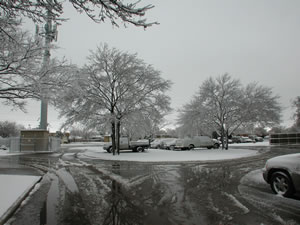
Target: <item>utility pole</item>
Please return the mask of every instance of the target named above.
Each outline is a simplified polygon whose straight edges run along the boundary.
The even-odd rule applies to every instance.
[[[45,40],[43,62],[42,67],[42,82],[44,81],[43,80],[47,80],[48,76],[47,76],[50,60],[50,55],[51,57],[50,50],[50,45],[53,40],[56,40],[57,36],[57,28],[56,23],[53,27],[52,24],[52,16],[53,16],[50,10],[51,9],[47,9],[47,19],[46,23],[44,27],[45,32],[44,34]],[[42,83],[41,92],[41,107],[40,124],[39,128],[43,130],[47,130],[47,126],[48,124],[47,120],[48,116],[48,89]]]

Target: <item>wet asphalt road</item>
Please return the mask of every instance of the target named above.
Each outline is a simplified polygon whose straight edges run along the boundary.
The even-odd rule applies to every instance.
[[[272,193],[270,187],[262,181],[261,169],[267,159],[277,155],[300,152],[300,148],[294,149],[272,148],[269,152],[267,147],[259,149],[263,154],[245,159],[241,159],[218,162],[180,163],[148,163],[118,162],[86,159],[78,157],[79,150],[64,150],[64,154],[11,156],[6,158],[1,158],[0,163],[7,163],[34,168],[38,173],[45,174],[41,182],[8,223],[13,225],[26,224],[30,225],[39,224],[53,225],[58,224],[70,225],[125,224],[131,225],[138,224],[156,225],[181,224],[243,224],[250,225],[285,224],[289,225],[300,224],[300,198],[296,196],[290,199],[278,197]]]

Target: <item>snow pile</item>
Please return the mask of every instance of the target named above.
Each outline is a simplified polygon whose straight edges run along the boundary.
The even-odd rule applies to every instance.
[[[9,150],[10,149],[6,148],[6,146],[0,146],[0,157],[1,155],[5,155],[9,154]]]
[[[253,156],[257,154],[257,151],[253,150],[237,149],[222,150],[220,149],[216,150],[216,149],[211,150],[203,149],[198,149],[187,151],[172,151],[156,149],[149,149],[141,153],[129,151],[121,151],[120,155],[112,155],[111,153],[107,153],[103,148],[99,146],[100,147],[86,147],[83,149],[87,150],[83,153],[79,153],[78,156],[83,158],[85,157],[90,158],[94,158],[106,160],[136,161],[145,162],[164,162],[187,161],[202,161],[225,160]]]
[[[39,176],[16,175],[0,175],[0,179],[1,183],[0,188],[0,197],[1,201],[0,208],[0,218],[5,215],[10,208],[15,206],[16,202],[19,202],[28,192],[32,187],[40,178]]]
[[[263,173],[262,169],[258,169],[253,171],[252,171],[247,174],[243,177],[242,178],[240,182],[241,184],[251,186],[258,187],[258,186],[263,188],[267,186],[267,183],[264,181],[262,173]]]
[[[229,194],[225,192],[223,194],[229,198],[234,204],[235,205],[242,210],[244,214],[246,214],[250,212],[250,210],[244,205],[239,201],[238,200],[238,199],[231,194]]]

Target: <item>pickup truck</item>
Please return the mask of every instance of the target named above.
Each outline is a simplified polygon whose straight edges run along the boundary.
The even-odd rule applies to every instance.
[[[186,150],[184,149],[202,148],[209,148],[207,149],[215,148],[219,148],[220,145],[218,141],[211,138],[207,136],[196,136],[192,138],[177,139],[175,145],[176,146],[171,146],[171,150],[177,149]]]
[[[135,152],[140,152],[144,151],[144,149],[149,147],[149,140],[143,139],[144,140],[132,141],[128,141],[130,140],[126,137],[121,137],[120,140],[120,150],[131,150]],[[112,152],[112,142],[108,142],[104,143],[103,149],[110,153]]]

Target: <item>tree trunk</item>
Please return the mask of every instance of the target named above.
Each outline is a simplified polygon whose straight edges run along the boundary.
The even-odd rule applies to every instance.
[[[228,150],[228,129],[226,129],[226,137],[225,135],[226,139],[226,143],[225,150]]]
[[[224,132],[225,134],[224,130],[224,126],[222,123],[221,130],[221,141],[222,149],[223,151],[225,147],[224,142],[224,135],[225,137]]]
[[[111,131],[112,145],[112,149],[113,155],[115,155],[116,145],[116,136],[115,138],[116,131],[115,126],[115,122],[114,119],[111,123]]]
[[[120,152],[120,124],[121,126],[120,121],[121,120],[117,119],[117,129],[116,129],[117,143],[116,141],[117,145],[116,147],[117,149],[117,153],[119,156]]]

